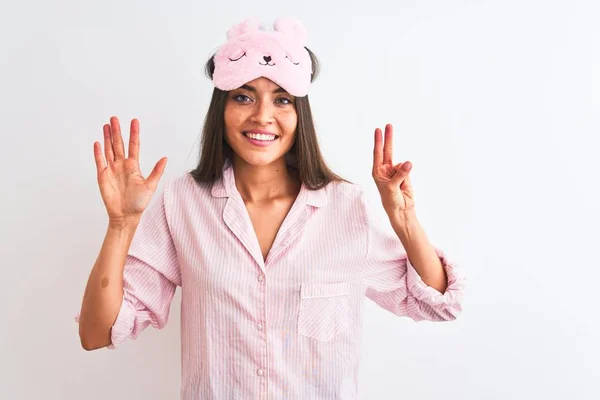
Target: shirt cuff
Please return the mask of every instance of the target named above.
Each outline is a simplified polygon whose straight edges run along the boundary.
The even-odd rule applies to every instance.
[[[111,344],[106,347],[110,349],[116,349],[116,346],[120,345],[126,338],[130,336],[132,331],[133,331],[136,312],[128,303],[124,297],[117,317],[111,329]]]
[[[407,270],[407,286],[409,291],[416,299],[424,302],[436,309],[444,309],[455,306],[459,306],[463,298],[465,283],[465,278],[461,270],[453,263],[449,260],[442,250],[434,247],[437,254],[447,275],[448,283],[446,290],[443,294],[436,289],[424,283],[422,279],[407,257],[406,256]]]

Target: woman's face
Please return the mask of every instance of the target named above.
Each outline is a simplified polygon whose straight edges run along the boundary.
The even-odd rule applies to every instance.
[[[284,156],[290,149],[295,141],[297,122],[297,115],[295,105],[295,98],[269,79],[261,77],[247,83],[240,88],[228,92],[224,115],[225,125],[225,139],[237,155],[251,165],[267,165]]]

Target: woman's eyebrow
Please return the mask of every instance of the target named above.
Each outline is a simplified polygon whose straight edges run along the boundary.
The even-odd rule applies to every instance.
[[[245,84],[241,86],[241,89],[244,89],[255,93],[257,92],[256,88],[250,85]],[[280,87],[279,87],[272,92],[274,93],[286,93],[288,92],[284,89]]]

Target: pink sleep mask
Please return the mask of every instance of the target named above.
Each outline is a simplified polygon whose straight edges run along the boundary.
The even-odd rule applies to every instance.
[[[261,30],[259,19],[251,18],[231,27],[227,33],[227,42],[220,47],[214,58],[215,68],[213,75],[213,82],[216,87],[225,91],[237,89],[246,83],[260,77],[268,78],[294,96],[301,97],[306,96],[311,82],[312,64],[310,56],[305,47],[307,36],[305,28],[299,20],[292,18],[278,18],[274,24],[274,31]]]

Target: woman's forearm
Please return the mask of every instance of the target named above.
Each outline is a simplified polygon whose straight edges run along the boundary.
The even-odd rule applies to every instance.
[[[111,329],[117,317],[123,298],[123,270],[127,254],[139,220],[131,220],[123,223],[109,223],[106,235],[101,250],[89,276],[84,295],[79,320],[79,333],[82,347],[88,351],[107,346],[111,343]]]

